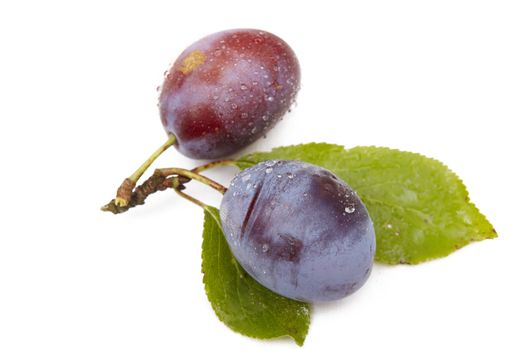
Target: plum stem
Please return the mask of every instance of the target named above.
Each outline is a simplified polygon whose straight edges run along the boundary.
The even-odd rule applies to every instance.
[[[213,161],[209,163],[193,168],[191,171],[195,173],[199,173],[206,170],[220,166],[230,166],[237,167],[237,165],[236,161],[232,160],[216,160],[218,161]]]
[[[139,179],[144,173],[151,165],[163,152],[176,143],[176,137],[170,133],[165,143],[154,152],[152,154],[133,174],[128,178],[136,183]]]
[[[183,188],[183,187],[179,181],[179,177],[174,177],[172,182],[172,186],[176,193],[187,200],[193,203],[202,208],[206,208],[207,206],[206,204],[192,196],[189,195],[183,192],[181,188]]]
[[[162,169],[156,169],[154,173],[167,177],[173,175],[177,175],[183,178],[195,180],[200,182],[218,191],[222,194],[226,193],[227,188],[220,184],[209,178],[192,171],[180,168],[164,168]],[[182,182],[187,182],[186,180]]]
[[[194,167],[196,168],[191,169],[191,172],[199,174],[200,173],[206,170],[221,166],[230,166],[237,167],[237,165],[236,161],[232,160],[216,160],[218,161],[213,161],[200,166]],[[191,179],[186,177],[180,177],[179,175],[180,183],[183,184],[188,182],[192,180]]]
[[[151,165],[163,152],[176,143],[176,139],[175,135],[170,133],[167,141],[163,143],[163,145],[153,152],[149,157],[132,175],[125,179],[118,189],[114,204],[119,207],[126,207],[131,199],[132,195],[132,192],[135,187],[137,182],[144,173]]]

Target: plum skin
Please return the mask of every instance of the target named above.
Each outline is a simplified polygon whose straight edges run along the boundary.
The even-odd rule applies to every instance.
[[[280,38],[270,33],[254,29],[235,29],[215,33],[203,38],[191,45],[178,57],[165,78],[159,98],[159,106],[162,124],[167,132],[175,135],[177,139],[176,146],[182,154],[194,159],[214,159],[227,156],[239,150],[259,138],[275,125],[290,108],[296,97],[300,84],[300,69],[298,61],[292,49]]]
[[[344,182],[326,169],[311,164],[295,161],[266,161],[247,169],[235,176],[221,203],[220,213],[223,232],[233,254],[244,269],[257,281],[274,292],[292,299],[308,302],[328,301],[342,298],[354,292],[364,284],[370,274],[375,254],[375,235],[373,225],[366,208],[354,191]]]

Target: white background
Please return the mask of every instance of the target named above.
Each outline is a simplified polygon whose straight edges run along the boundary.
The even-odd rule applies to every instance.
[[[270,134],[244,151],[267,150],[274,146],[321,140],[347,146],[378,145],[418,152],[444,161],[465,180],[473,201],[495,226],[500,238],[470,245],[446,258],[416,266],[376,266],[368,282],[357,294],[338,302],[314,306],[312,322],[304,349],[375,349],[524,348],[524,191],[525,43],[525,11],[523,1],[315,1],[174,1],[122,2],[3,1],[0,7],[0,149],[2,162],[0,200],[0,349],[179,349],[190,348],[267,349],[296,349],[291,340],[257,341],[232,332],[216,318],[205,296],[200,269],[202,210],[167,191],[149,198],[147,205],[116,217],[98,209],[113,196],[117,185],[166,139],[155,104],[164,71],[186,46],[210,32],[239,27],[254,27],[277,33],[293,47],[301,62],[303,78],[297,107]],[[191,167],[198,164],[170,149],[155,165]],[[208,203],[218,205],[220,198],[212,191],[194,184],[188,190]],[[207,174],[227,184],[234,170],[221,169]]]

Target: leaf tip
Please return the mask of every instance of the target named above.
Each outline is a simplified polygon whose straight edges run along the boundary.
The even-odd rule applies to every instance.
[[[294,339],[295,344],[299,346],[300,347],[302,347],[304,345],[305,337],[299,336],[292,336],[293,341]]]

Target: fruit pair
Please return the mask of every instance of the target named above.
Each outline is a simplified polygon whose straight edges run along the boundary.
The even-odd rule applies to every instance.
[[[350,187],[329,171],[311,164],[293,161],[267,161],[247,169],[235,176],[229,189],[225,190],[220,210],[223,231],[233,254],[248,273],[263,285],[281,295],[302,301],[319,301],[339,299],[358,289],[366,280],[369,275],[375,252],[375,237],[372,223],[364,205]],[[172,145],[189,158],[213,159],[230,155],[264,135],[289,109],[295,98],[300,85],[300,70],[296,56],[288,45],[275,35],[260,30],[230,30],[207,36],[188,47],[175,62],[166,76],[159,99],[159,105],[162,123],[169,136],[168,141],[130,177],[124,181],[113,204],[115,208],[126,207],[131,199],[131,193],[138,179],[158,155]],[[178,169],[172,171],[178,175],[176,188],[180,194],[183,182],[196,177],[194,173]]]

